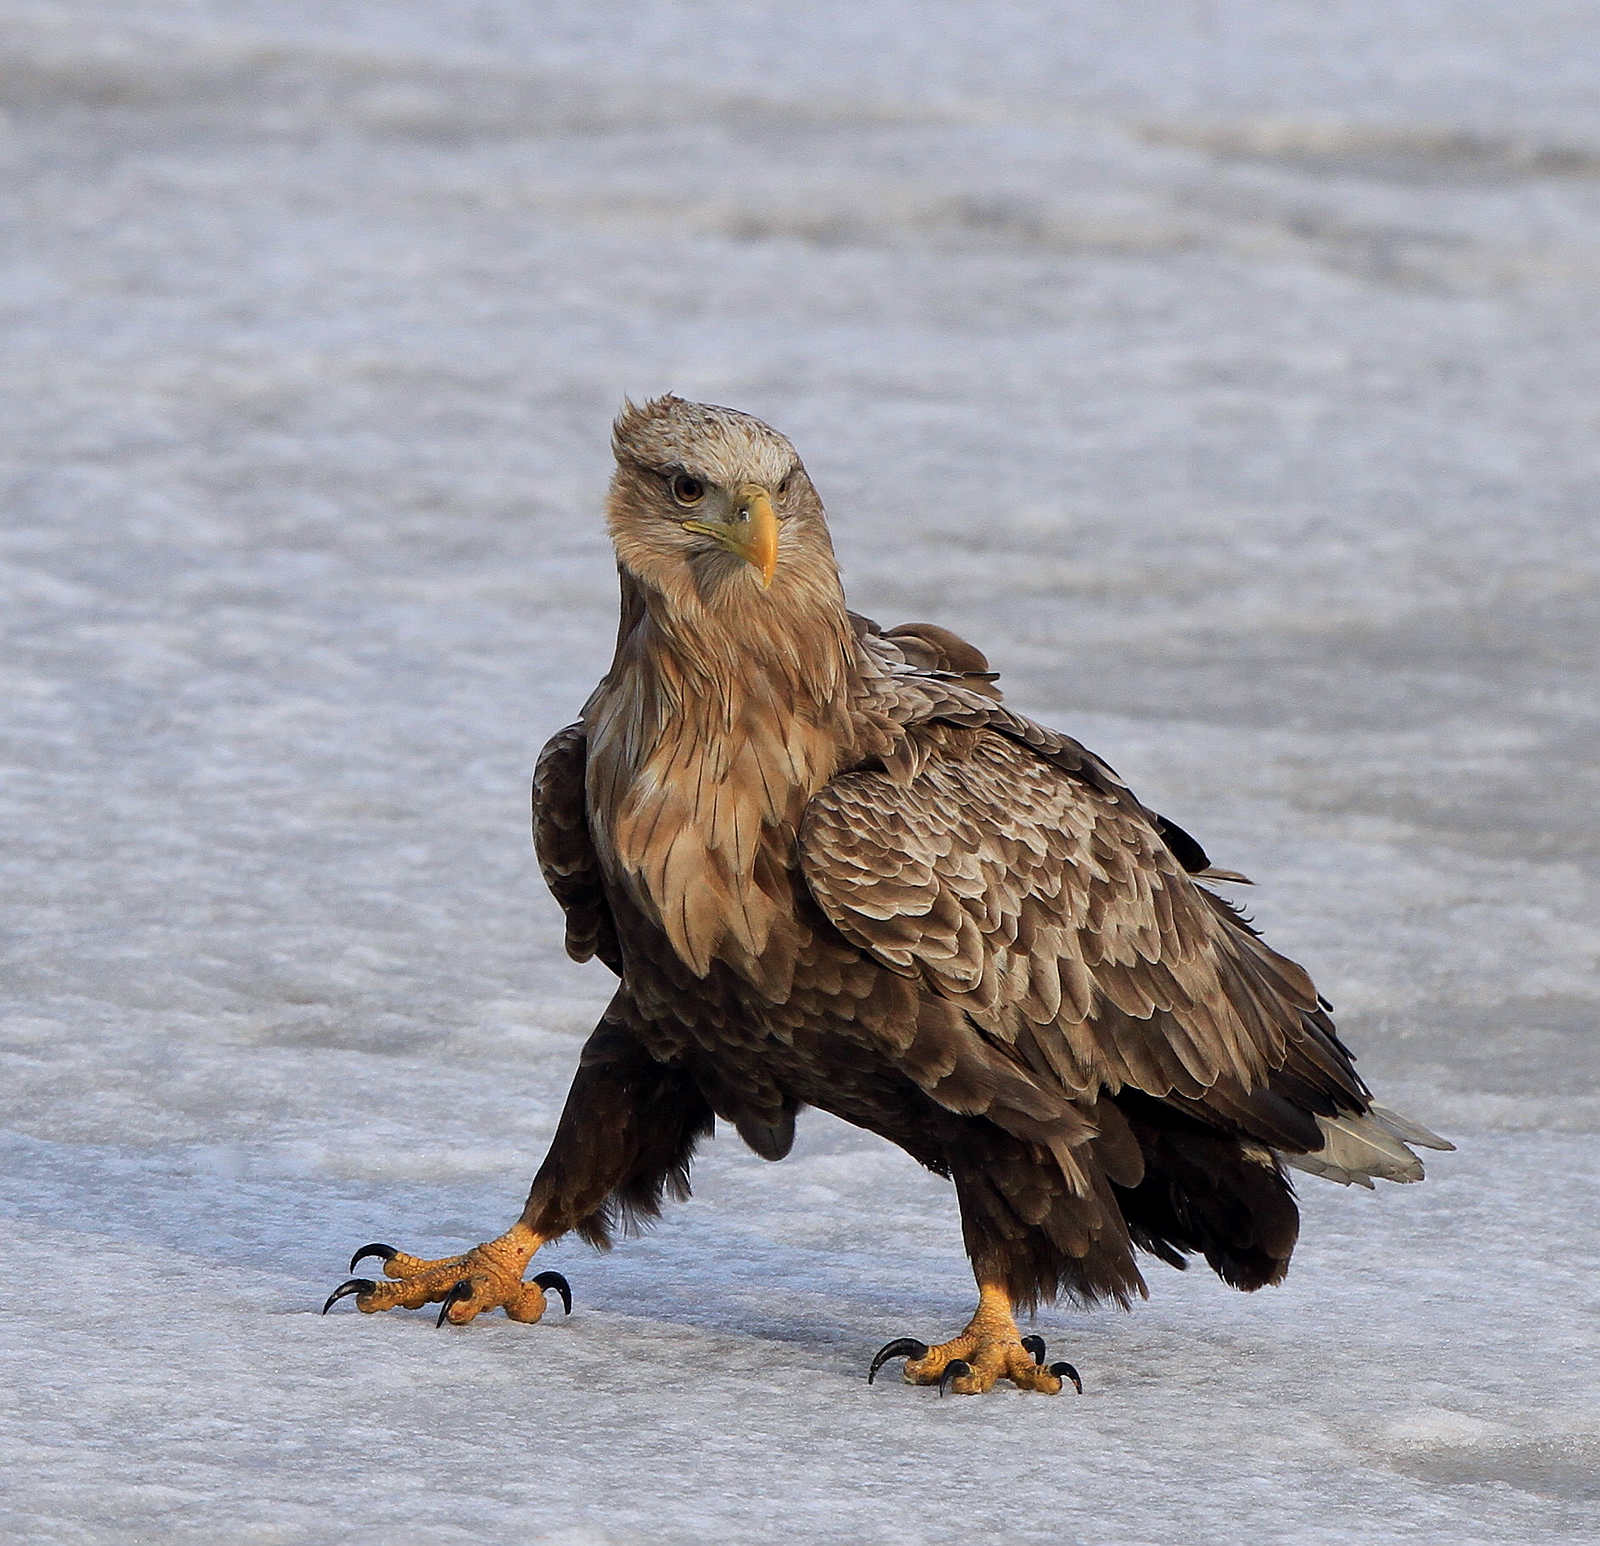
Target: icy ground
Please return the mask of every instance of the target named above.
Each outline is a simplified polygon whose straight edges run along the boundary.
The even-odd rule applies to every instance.
[[[4,867],[0,1537],[32,1542],[621,1541],[1543,1542],[1600,1540],[1597,957],[1600,143],[1592,5],[1428,3],[1100,6],[577,4],[0,2],[1,307],[0,860]],[[951,1195],[894,1150],[815,1116],[780,1168],[719,1137],[700,1160],[697,1199],[609,1257],[553,1248],[577,1295],[572,1319],[437,1332],[429,1315],[316,1314],[354,1247],[374,1237],[444,1252],[513,1218],[608,980],[567,962],[525,838],[527,771],[607,661],[615,584],[597,514],[618,400],[668,388],[753,409],[794,435],[829,503],[854,603],[888,621],[930,616],[982,641],[1021,707],[1078,734],[1257,886],[1256,917],[1318,976],[1380,1092],[1459,1141],[1422,1186],[1360,1195],[1306,1179],[1303,1243],[1287,1287],[1248,1297],[1152,1263],[1153,1301],[1133,1314],[1045,1312],[1038,1328],[1085,1373],[1084,1397],[948,1399],[863,1375],[886,1337],[950,1333],[971,1305]]]

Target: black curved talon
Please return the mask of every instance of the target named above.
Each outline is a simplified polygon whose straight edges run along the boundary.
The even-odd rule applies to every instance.
[[[364,1294],[373,1292],[378,1286],[373,1280],[361,1278],[351,1278],[337,1287],[328,1297],[321,1312],[325,1316],[334,1304],[341,1298],[354,1294]]]
[[[1071,1381],[1078,1394],[1083,1394],[1083,1385],[1078,1373],[1072,1364],[1064,1361],[1059,1361],[1050,1365],[1047,1372],[1058,1377]]]
[[[1034,1333],[1021,1338],[1021,1345],[1032,1357],[1037,1368],[1043,1366],[1046,1350],[1046,1343],[1042,1336]]]
[[[436,1327],[442,1327],[445,1323],[449,1311],[455,1304],[471,1298],[473,1290],[470,1280],[461,1280],[456,1283],[445,1296],[436,1323]]]
[[[540,1273],[533,1280],[534,1285],[547,1293],[553,1288],[559,1296],[563,1305],[564,1315],[571,1315],[572,1299],[569,1283],[561,1273],[552,1270]]]
[[[967,1361],[960,1359],[953,1359],[946,1366],[940,1377],[938,1384],[939,1395],[942,1397],[946,1394],[947,1388],[954,1379],[966,1376],[970,1376],[973,1372],[972,1366]]]
[[[928,1346],[915,1339],[902,1336],[886,1344],[874,1357],[869,1368],[868,1383],[872,1384],[877,1373],[886,1362],[897,1357],[905,1357],[911,1359],[919,1359],[925,1357],[929,1351]]]
[[[375,1242],[363,1246],[352,1256],[348,1270],[353,1273],[360,1262],[368,1256],[377,1256],[386,1264],[400,1253],[393,1247],[380,1242]]]

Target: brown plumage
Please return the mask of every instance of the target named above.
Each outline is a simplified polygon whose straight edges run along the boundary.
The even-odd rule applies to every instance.
[[[1375,1107],[1306,972],[1268,947],[1201,879],[1227,879],[1183,831],[1148,810],[1097,756],[1005,706],[981,653],[947,631],[926,623],[885,631],[847,611],[819,498],[789,441],[748,415],[666,397],[622,413],[607,517],[622,580],[616,659],[579,717],[544,748],[534,779],[534,842],[577,960],[598,956],[621,980],[583,1059],[554,1142],[517,1227],[465,1257],[429,1264],[390,1251],[388,1284],[347,1283],[365,1310],[441,1299],[454,1322],[497,1304],[537,1319],[543,1294],[520,1276],[537,1245],[575,1228],[595,1243],[687,1190],[690,1153],[719,1116],[769,1160],[789,1151],[798,1109],[814,1105],[883,1136],[954,1182],[981,1305],[963,1335],[935,1348],[902,1340],[908,1378],[980,1390],[1000,1377],[1055,1390],[1068,1366],[1039,1369],[1010,1312],[1058,1295],[1126,1303],[1146,1292],[1137,1249],[1177,1265],[1199,1252],[1226,1281],[1250,1290],[1284,1277],[1299,1224],[1285,1162],[1350,1182],[1422,1176],[1408,1142],[1445,1146],[1428,1131]]]

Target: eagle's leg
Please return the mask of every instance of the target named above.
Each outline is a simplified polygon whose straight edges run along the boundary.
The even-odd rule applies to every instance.
[[[554,1289],[570,1310],[570,1293],[564,1276],[548,1271],[526,1282],[522,1276],[539,1247],[575,1229],[593,1244],[607,1246],[614,1214],[635,1218],[654,1216],[666,1191],[687,1196],[689,1159],[697,1142],[712,1130],[712,1112],[683,1069],[654,1061],[624,1027],[605,1019],[587,1043],[549,1151],[534,1180],[520,1219],[507,1232],[458,1256],[427,1260],[376,1242],[355,1253],[350,1271],[366,1256],[382,1257],[386,1282],[354,1277],[339,1286],[324,1304],[324,1314],[338,1299],[352,1295],[363,1313],[442,1302],[439,1323],[463,1324],[485,1311],[501,1307],[514,1321],[537,1322],[547,1307],[546,1289]]]
[[[1064,1377],[1082,1390],[1075,1369],[1063,1362],[1043,1367],[1043,1341],[1037,1337],[1023,1338],[1017,1326],[1009,1293],[1000,1284],[979,1282],[979,1303],[968,1324],[956,1338],[930,1347],[910,1339],[896,1339],[879,1352],[872,1365],[869,1383],[885,1360],[906,1355],[903,1373],[907,1382],[941,1387],[962,1394],[983,1393],[1004,1377],[1019,1387],[1053,1394],[1061,1391]]]

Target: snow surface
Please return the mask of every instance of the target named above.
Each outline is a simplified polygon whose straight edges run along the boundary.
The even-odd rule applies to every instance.
[[[0,5],[0,204],[7,230],[0,410],[0,838],[5,881],[0,1533],[28,1542],[633,1541],[1535,1542],[1600,1540],[1597,957],[1600,149],[1592,5],[1474,4],[806,5],[84,1]],[[1038,1328],[1085,1373],[1084,1397],[948,1399],[863,1375],[885,1338],[950,1334],[971,1305],[952,1196],[895,1150],[815,1114],[776,1169],[722,1136],[701,1157],[696,1200],[609,1257],[552,1247],[577,1296],[572,1319],[435,1331],[430,1315],[316,1314],[353,1247],[373,1237],[445,1252],[513,1218],[609,979],[567,962],[525,838],[527,776],[538,745],[571,717],[608,657],[615,583],[597,513],[618,400],[670,388],[755,410],[794,436],[828,500],[854,603],[888,622],[929,616],[982,641],[1021,707],[1080,735],[1257,887],[1256,917],[1318,976],[1381,1094],[1459,1141],[1422,1186],[1361,1195],[1305,1179],[1303,1242],[1287,1286],[1250,1297],[1151,1263],[1152,1301],[1134,1314],[1043,1312]]]

